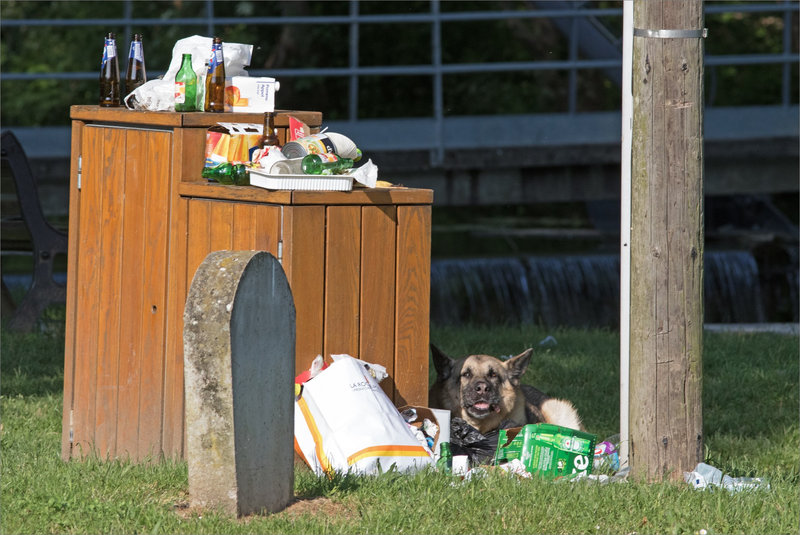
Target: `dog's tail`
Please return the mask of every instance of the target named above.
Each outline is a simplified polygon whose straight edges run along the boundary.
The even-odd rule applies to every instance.
[[[557,425],[571,429],[584,430],[580,416],[574,406],[569,401],[551,398],[542,403],[541,410],[543,416],[546,423]]]

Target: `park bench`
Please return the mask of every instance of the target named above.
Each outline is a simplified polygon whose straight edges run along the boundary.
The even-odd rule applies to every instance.
[[[17,210],[10,214],[4,208],[2,216],[2,255],[19,252],[30,252],[33,257],[33,275],[32,282],[27,292],[18,304],[14,303],[11,293],[3,280],[2,287],[3,305],[12,311],[8,326],[12,330],[29,331],[33,328],[44,310],[51,304],[66,302],[66,286],[54,281],[54,260],[60,254],[66,255],[68,245],[67,234],[55,228],[45,219],[36,183],[28,159],[17,137],[10,131],[3,131],[2,136],[2,159],[3,173],[8,172],[13,178],[16,191]]]

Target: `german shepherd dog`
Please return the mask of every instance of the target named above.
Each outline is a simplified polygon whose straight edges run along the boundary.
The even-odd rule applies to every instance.
[[[460,417],[484,435],[501,427],[506,428],[522,426],[526,424],[547,423],[579,430],[583,430],[582,422],[575,408],[569,401],[552,398],[532,386],[520,384],[520,379],[528,366],[533,350],[530,348],[506,361],[487,355],[472,355],[459,359],[453,359],[431,344],[432,355],[437,377],[429,392],[429,405],[434,408],[450,410],[453,417]]]

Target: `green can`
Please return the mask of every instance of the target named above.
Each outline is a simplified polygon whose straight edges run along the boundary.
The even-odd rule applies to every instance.
[[[582,474],[590,475],[592,469],[596,436],[582,431],[550,424],[530,424],[520,427],[500,430],[494,461],[495,465],[504,464],[518,458],[529,472],[550,479],[556,479],[564,477],[571,478]]]

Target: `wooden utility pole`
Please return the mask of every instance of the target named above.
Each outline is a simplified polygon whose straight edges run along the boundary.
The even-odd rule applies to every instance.
[[[702,412],[703,276],[703,0],[634,0],[632,77],[633,113],[631,190],[630,349],[630,462],[632,478],[653,481],[682,478],[683,471],[691,471],[703,457]]]

